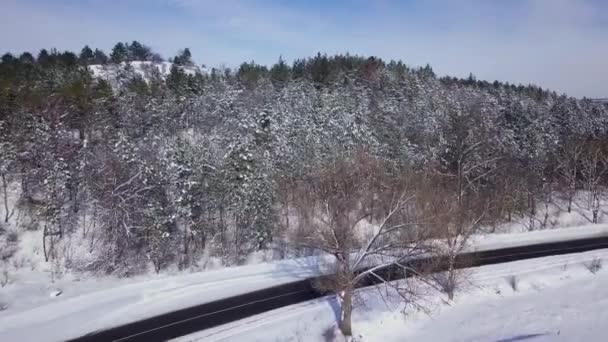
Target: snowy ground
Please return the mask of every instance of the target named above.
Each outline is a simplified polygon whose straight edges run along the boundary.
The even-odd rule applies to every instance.
[[[117,279],[115,283],[108,279],[98,285],[103,287],[85,294],[72,293],[72,289],[83,290],[82,285],[65,289],[61,297],[53,297],[50,288],[44,298],[39,298],[36,306],[21,310],[13,308],[0,313],[0,341],[35,341],[39,340],[58,341],[78,337],[92,331],[123,324],[188,307],[256,290],[312,277],[319,272],[316,259],[313,264],[308,258],[288,261],[247,266],[175,276],[159,276],[155,279],[145,279],[121,285]],[[23,293],[22,287],[4,289],[12,292],[7,293],[7,298],[18,301],[24,297],[38,297],[40,293]],[[95,289],[94,281],[87,281],[88,285]]]
[[[34,281],[31,286],[6,286],[0,295],[12,305],[8,309],[0,312],[0,340],[36,340],[43,336],[45,340],[61,340],[77,337],[89,332],[130,322],[191,306],[256,290],[307,278],[323,272],[323,263],[314,258],[299,259],[231,268],[183,275],[163,276],[124,280],[107,278],[77,282],[56,283],[50,288],[37,288],[39,283]],[[478,250],[536,243],[546,241],[557,241],[608,234],[608,225],[595,225],[585,227],[549,230],[530,233],[502,234],[491,237],[479,238],[471,248]],[[63,293],[58,297],[52,297],[53,293],[60,289]],[[537,265],[544,265],[545,261]]]
[[[608,271],[593,269],[592,265],[600,265],[597,260],[608,261],[608,249],[584,253],[544,258],[481,267],[469,271],[470,281],[459,293],[453,302],[447,303],[443,295],[433,290],[427,290],[423,304],[428,308],[428,312],[409,309],[402,313],[402,308],[394,297],[388,297],[388,307],[377,290],[361,290],[360,295],[363,305],[355,309],[353,324],[356,338],[360,341],[503,341],[605,341],[604,323],[608,321]],[[322,299],[292,306],[177,339],[175,341],[330,341],[335,338],[336,304],[333,299]]]
[[[201,262],[202,268],[178,272],[169,270],[160,274],[148,273],[128,279],[109,276],[99,277],[72,272],[62,263],[69,258],[79,258],[78,262],[85,262],[90,255],[88,251],[88,240],[79,238],[80,234],[75,234],[61,243],[62,259],[55,262],[45,262],[42,250],[41,230],[26,230],[18,210],[8,224],[3,224],[5,232],[0,238],[0,254],[10,253],[9,259],[0,262],[0,340],[27,340],[27,336],[45,336],[44,340],[60,340],[80,335],[98,329],[122,324],[197,304],[263,288],[303,279],[319,274],[321,266],[315,258],[267,262],[263,254],[251,256],[251,265],[214,270],[221,265],[206,261]],[[480,235],[472,239],[471,249],[477,250],[538,243],[546,241],[558,241],[608,234],[608,224],[589,225],[591,213],[584,206],[585,201],[583,193],[576,202],[572,213],[567,213],[563,204],[551,204],[549,216],[545,230],[528,232],[527,219],[521,218],[511,223],[496,228],[494,234]],[[12,209],[18,198],[18,191],[12,190],[9,197]],[[602,210],[599,222],[605,222],[608,217]],[[539,210],[538,217],[544,217],[543,211]],[[0,213],[3,217],[3,206],[0,206]],[[571,227],[566,229],[554,229],[557,227]],[[14,236],[14,241],[9,241],[10,236]],[[66,329],[57,329],[58,325]]]

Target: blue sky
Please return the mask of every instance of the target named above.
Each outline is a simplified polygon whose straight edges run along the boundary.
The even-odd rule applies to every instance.
[[[272,63],[282,55],[286,60],[313,55],[318,52],[375,55],[387,59],[398,59],[415,66],[430,63],[437,73],[466,77],[471,71],[480,79],[507,81],[517,83],[533,83],[575,96],[608,97],[608,1],[598,0],[359,0],[217,0],[0,0],[0,48],[16,53],[54,47],[61,49],[79,50],[85,43],[108,51],[116,41],[138,40],[149,45],[166,57],[174,55],[180,48],[190,47],[196,62],[212,66],[226,65],[232,67],[243,61],[252,61],[267,64]]]

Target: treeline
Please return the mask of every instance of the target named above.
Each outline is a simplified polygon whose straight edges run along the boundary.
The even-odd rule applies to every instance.
[[[169,76],[156,74],[146,80],[130,69],[129,62],[137,60],[160,61],[146,45],[118,43],[108,58],[101,50],[85,47],[80,54],[42,50],[35,59],[32,54],[4,55],[0,64],[0,172],[5,195],[9,184],[20,184],[19,224],[23,229],[42,230],[47,259],[61,258],[61,241],[73,234],[82,234],[89,242],[88,262],[71,265],[78,269],[123,274],[139,273],[150,261],[157,271],[173,264],[186,268],[206,253],[224,258],[227,263],[240,263],[250,251],[272,248],[282,253],[306,251],[288,247],[299,226],[298,211],[294,209],[301,187],[337,160],[363,153],[381,161],[391,174],[424,173],[434,177],[460,204],[472,196],[493,204],[488,209],[488,220],[508,220],[517,215],[529,215],[531,230],[548,223],[536,219],[536,210],[558,192],[566,195],[584,188],[595,194],[588,205],[598,202],[601,186],[605,184],[608,113],[605,105],[555,94],[539,87],[477,81],[472,75],[467,79],[437,78],[430,66],[415,69],[400,62],[346,55],[320,55],[287,63],[281,59],[269,68],[252,62],[242,64],[237,70],[213,69],[208,73],[187,73],[183,67],[193,62],[188,48],[177,54]],[[86,65],[104,64],[121,70],[122,82],[113,87],[104,76],[96,78]],[[5,199],[7,222],[12,209]]]

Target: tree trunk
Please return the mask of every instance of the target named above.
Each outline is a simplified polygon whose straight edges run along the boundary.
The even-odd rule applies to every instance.
[[[596,192],[596,194],[594,194],[593,207],[593,211],[592,209],[593,215],[593,223],[596,224],[598,223],[598,216],[600,207],[599,198],[599,197]]]
[[[452,255],[449,258],[449,264],[447,278],[446,290],[448,297],[448,298],[451,302],[454,298],[455,286],[456,288],[455,281],[456,283],[455,276],[454,260],[456,256]]]
[[[286,230],[289,230],[290,225],[289,216],[289,193],[287,193],[285,197],[285,216],[286,226]]]
[[[594,209],[593,212],[593,224],[597,224],[598,222],[598,210]]]
[[[223,252],[224,256],[227,249],[225,226],[224,214],[223,197],[220,202],[219,208],[219,224],[220,236],[220,240],[222,251]]]
[[[339,327],[344,336],[352,336],[352,328],[351,319],[353,307],[352,298],[353,293],[353,289],[347,287],[343,292],[341,296],[340,295],[342,301],[341,306],[340,319],[339,323]]]
[[[188,267],[189,265],[189,249],[190,241],[189,228],[186,228],[184,232],[183,241],[183,249],[182,260],[180,264],[180,269],[184,269]]]
[[[10,216],[8,202],[8,193],[7,195],[8,186],[5,174],[2,174],[1,177],[2,181],[3,193],[4,204],[5,212],[5,218],[3,222],[8,223]]]
[[[46,223],[45,226],[43,230],[43,250],[45,261],[46,262],[50,261],[49,260],[49,257],[47,252],[46,241],[46,234],[47,232]]]

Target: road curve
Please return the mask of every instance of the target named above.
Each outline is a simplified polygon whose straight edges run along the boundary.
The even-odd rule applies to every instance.
[[[321,297],[327,294],[316,290],[314,285],[318,278],[313,278],[286,284],[212,302],[172,312],[136,322],[89,334],[71,341],[86,342],[129,341],[163,341],[217,326],[286,306],[299,303]],[[495,264],[541,257],[582,252],[598,249],[608,248],[608,237],[595,237],[575,240],[545,243],[483,251],[462,253],[456,261],[457,267],[471,267]],[[431,271],[441,271],[446,263],[439,260],[418,259],[409,264],[415,268],[425,265],[433,265]],[[401,275],[394,270],[388,269],[382,273],[391,274],[395,279],[412,274]],[[370,277],[362,282],[361,286],[374,285],[375,278]]]

